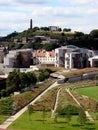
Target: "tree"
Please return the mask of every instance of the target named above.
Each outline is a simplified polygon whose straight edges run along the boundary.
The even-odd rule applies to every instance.
[[[75,38],[78,37],[84,36],[84,33],[82,32],[75,31],[75,35],[74,33]]]
[[[20,85],[20,75],[19,77],[20,71],[15,69],[14,68],[13,72],[10,72],[6,81],[6,84],[7,88],[12,88],[12,92],[21,90]]]
[[[28,108],[29,120],[31,120],[30,117],[31,119],[31,114],[34,112],[33,105],[28,105]]]
[[[61,32],[63,30],[60,28],[58,28],[58,31]]]
[[[20,73],[19,78],[20,76],[20,87],[21,89],[29,86],[26,85],[28,85],[27,76],[28,75],[24,72],[21,72],[23,73]]]
[[[70,32],[72,30],[69,28],[65,28],[64,27],[63,32]]]
[[[48,78],[50,74],[48,70],[47,69],[45,70],[40,70],[39,77],[38,76],[39,81],[43,81]]]
[[[53,50],[59,46],[55,43],[48,43],[43,45],[43,49],[47,50],[45,51],[49,51]]]
[[[39,27],[35,27],[34,26],[33,31],[35,31],[39,30]]]
[[[46,108],[45,104],[47,100],[45,99],[43,99],[42,102],[42,120],[44,124],[45,122],[46,112]]]
[[[26,82],[27,86],[30,87],[32,85],[36,84],[37,80],[36,75],[32,72],[27,72],[27,76],[26,79],[27,77]]]
[[[47,27],[41,27],[40,29],[45,31],[49,31],[49,28]]]
[[[85,125],[83,124],[87,121],[86,116],[86,115],[83,109],[81,109],[80,107],[79,112],[78,120],[81,126],[80,127],[83,125]]]
[[[1,91],[1,97],[6,97],[6,91],[7,90],[3,89]]]
[[[69,125],[69,123],[71,120],[72,115],[71,110],[69,105],[66,110],[66,117],[68,125]]]
[[[90,33],[90,36],[93,38],[98,38],[98,29],[94,29],[96,30],[92,30]]]

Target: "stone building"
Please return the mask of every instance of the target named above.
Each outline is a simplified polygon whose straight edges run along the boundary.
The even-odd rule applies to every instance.
[[[4,66],[10,68],[29,68],[30,66],[31,64],[32,66],[32,50],[30,49],[21,49],[19,50],[15,50],[9,51],[9,52],[4,58]]]

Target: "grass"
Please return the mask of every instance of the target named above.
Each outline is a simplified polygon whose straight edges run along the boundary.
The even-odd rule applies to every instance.
[[[0,124],[2,124],[9,116],[0,115]]]
[[[85,74],[90,72],[94,72],[98,71],[98,68],[83,68],[85,69],[80,69],[68,72],[63,74],[63,76],[67,77],[79,75]]]
[[[58,88],[58,86],[55,87],[53,88],[44,94],[43,96],[42,95],[40,99],[36,101],[34,104],[34,106],[33,106],[34,110],[42,110],[43,109],[43,105],[44,105],[47,110],[52,110],[54,105],[54,102],[55,102],[55,96],[56,96],[56,92]],[[42,104],[44,104],[42,105]]]
[[[80,130],[80,126],[78,122],[77,121],[77,116],[73,116],[71,121],[69,125],[68,124],[66,121],[66,119],[64,116],[63,118],[61,117],[58,118],[58,122],[56,123],[54,123],[54,121],[51,117],[51,112],[46,112],[45,122],[43,124],[42,116],[42,112],[40,111],[34,112],[31,116],[30,121],[29,118],[27,110],[23,115],[14,122],[13,122],[11,126],[9,126],[8,130],[62,130],[60,129],[64,130],[62,129],[71,130]],[[91,125],[91,126],[87,124],[88,125],[83,126],[84,128],[87,127],[87,128],[89,127],[95,129],[95,125]],[[98,128],[97,126],[96,128]]]
[[[19,110],[30,102],[35,98],[46,89],[53,83],[57,80],[50,80],[52,81],[48,81],[46,82],[42,85],[38,87],[33,89],[32,91],[28,91],[15,96],[14,97],[14,101],[16,102],[16,106],[15,106],[17,111],[18,110]]]
[[[77,91],[78,93],[89,97],[94,99],[98,101],[98,86],[91,86],[93,87],[89,87],[76,89],[76,93]]]

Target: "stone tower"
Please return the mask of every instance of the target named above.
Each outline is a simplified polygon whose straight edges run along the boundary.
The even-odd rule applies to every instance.
[[[30,19],[30,29],[33,29],[32,19]]]

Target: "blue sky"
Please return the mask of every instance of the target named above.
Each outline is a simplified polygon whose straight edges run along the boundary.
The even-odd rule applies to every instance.
[[[91,30],[96,29],[98,28],[98,15],[97,17],[98,11],[98,1],[96,0],[10,0],[4,1],[6,0],[0,0],[0,36],[4,36],[10,33],[15,31],[20,32],[29,28],[29,22],[32,17],[33,22],[33,26],[39,26],[37,27],[48,26],[58,26],[62,28],[71,28],[72,31],[80,31],[86,33],[90,33]]]

